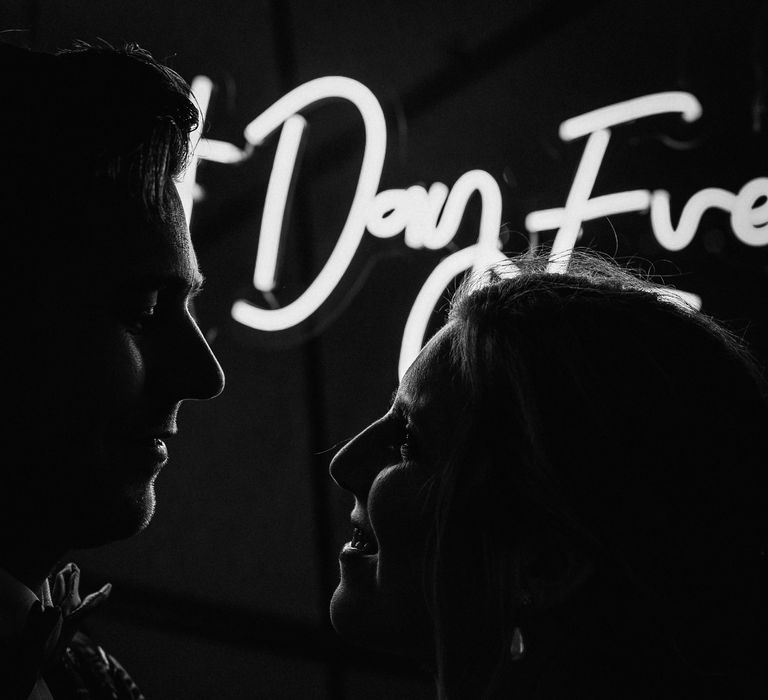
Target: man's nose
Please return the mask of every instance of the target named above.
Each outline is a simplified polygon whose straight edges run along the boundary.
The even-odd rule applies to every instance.
[[[224,373],[217,359],[194,319],[190,315],[182,335],[176,345],[176,357],[171,356],[168,360],[176,365],[173,370],[176,399],[181,400],[189,399],[202,400],[213,398],[221,393],[225,385],[225,378]]]

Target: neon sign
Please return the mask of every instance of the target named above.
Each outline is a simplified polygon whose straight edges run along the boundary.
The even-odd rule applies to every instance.
[[[399,363],[400,377],[421,349],[430,315],[453,278],[470,269],[479,270],[504,258],[499,240],[502,210],[501,192],[495,179],[485,170],[466,171],[451,187],[436,181],[428,189],[418,185],[378,192],[386,151],[386,126],[383,110],[371,91],[360,83],[345,77],[322,77],[293,89],[250,123],[245,130],[246,150],[224,142],[200,139],[194,158],[230,163],[245,159],[282,125],[266,195],[253,278],[254,288],[266,293],[275,289],[277,258],[283,231],[289,190],[307,121],[298,112],[330,98],[344,100],[355,106],[361,116],[365,132],[364,152],[355,193],[344,225],[332,253],[319,274],[297,299],[281,308],[265,309],[243,299],[234,302],[231,312],[235,321],[258,330],[279,331],[302,323],[322,306],[347,272],[366,230],[376,238],[390,238],[404,233],[403,243],[411,249],[441,250],[454,239],[470,196],[479,192],[482,202],[477,242],[444,258],[432,271],[419,292],[405,324]],[[561,123],[559,137],[565,141],[588,137],[564,207],[530,212],[524,222],[529,233],[556,230],[548,269],[563,272],[585,221],[621,213],[650,212],[651,231],[663,249],[679,251],[692,242],[703,214],[709,207],[729,211],[734,235],[747,246],[768,245],[768,177],[758,177],[745,184],[736,194],[712,186],[696,193],[685,203],[676,228],[671,223],[668,193],[662,190],[632,190],[591,197],[592,190],[611,137],[611,128],[635,120],[662,114],[678,114],[690,124],[701,116],[702,106],[692,94],[681,92],[667,92],[648,95],[591,111]],[[191,84],[204,118],[212,88],[209,79],[200,76]],[[179,186],[188,218],[191,214],[195,185],[194,165]],[[701,303],[695,295],[666,289],[696,307]]]
[[[737,195],[720,188],[707,188],[694,194],[683,209],[676,229],[670,222],[669,193],[663,190],[634,190],[589,198],[610,139],[610,127],[641,118],[664,113],[679,113],[685,122],[693,122],[701,116],[701,106],[693,95],[680,92],[668,92],[649,95],[599,109],[563,122],[559,130],[560,139],[568,141],[588,135],[587,142],[564,208],[531,212],[526,218],[525,225],[530,232],[558,229],[552,251],[553,265],[561,269],[567,265],[567,254],[575,244],[584,221],[620,213],[650,211],[652,232],[660,245],[669,251],[680,251],[693,241],[703,212],[710,208],[719,208],[730,212],[732,229],[737,238],[747,245],[759,246],[768,244],[768,201],[755,207],[760,198],[768,198],[768,177],[757,178],[745,184]]]

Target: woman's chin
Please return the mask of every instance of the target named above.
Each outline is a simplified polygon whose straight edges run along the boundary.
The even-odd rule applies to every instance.
[[[385,652],[422,661],[432,657],[432,640],[427,627],[415,623],[421,616],[407,613],[401,605],[388,605],[386,600],[359,590],[343,578],[333,594],[330,604],[330,619],[335,630],[347,643],[370,650]]]
[[[368,646],[366,636],[367,620],[371,611],[370,603],[366,603],[361,594],[342,578],[333,594],[330,604],[330,618],[335,631],[348,642],[362,646]]]

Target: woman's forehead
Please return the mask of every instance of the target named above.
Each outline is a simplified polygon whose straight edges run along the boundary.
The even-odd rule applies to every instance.
[[[443,403],[444,400],[450,400],[452,392],[448,362],[451,337],[453,328],[447,324],[437,332],[424,347],[404,375],[397,393],[397,401],[406,405],[413,411],[417,411],[437,402]]]

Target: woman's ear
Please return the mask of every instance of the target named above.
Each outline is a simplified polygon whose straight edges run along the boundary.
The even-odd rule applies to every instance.
[[[594,556],[584,547],[574,543],[560,542],[556,544],[550,542],[536,551],[525,556],[521,564],[521,581],[524,600],[522,602],[530,612],[538,613],[563,604],[575,595],[589,580],[595,569]]]

